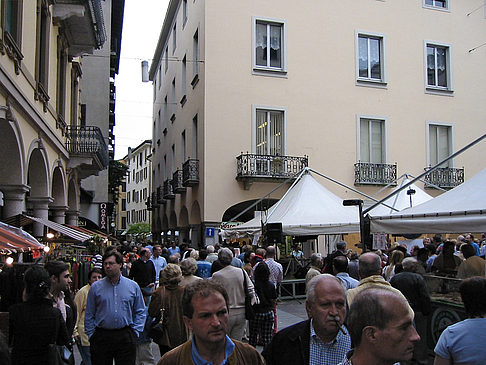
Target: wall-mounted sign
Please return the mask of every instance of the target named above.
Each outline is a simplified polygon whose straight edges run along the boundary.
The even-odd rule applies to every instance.
[[[100,230],[105,231],[103,232],[108,232],[107,204],[108,203],[100,203],[99,210],[99,224]]]

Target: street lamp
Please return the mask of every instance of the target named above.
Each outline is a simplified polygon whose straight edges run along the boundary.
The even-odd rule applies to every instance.
[[[409,188],[406,193],[407,193],[408,196],[409,194],[410,200],[410,207],[412,207],[412,194],[413,196],[416,192],[417,191],[411,188]]]
[[[366,247],[364,235],[364,221],[362,211],[363,200],[359,199],[346,199],[348,200],[343,200],[343,206],[358,206],[359,210],[360,231],[360,239],[362,246],[363,253],[366,252]]]

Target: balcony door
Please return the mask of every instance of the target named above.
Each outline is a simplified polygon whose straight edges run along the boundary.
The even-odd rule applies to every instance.
[[[429,163],[432,167],[452,154],[452,142],[451,144],[452,135],[451,131],[452,127],[445,125],[437,125],[429,124]],[[451,160],[450,160],[441,165],[442,168],[448,167],[452,167]]]
[[[256,112],[256,151],[255,149],[256,155],[263,155],[268,156],[267,158],[257,157],[256,163],[257,175],[266,175],[281,174],[284,169],[283,161],[276,156],[285,156],[285,134],[284,111],[257,109]]]

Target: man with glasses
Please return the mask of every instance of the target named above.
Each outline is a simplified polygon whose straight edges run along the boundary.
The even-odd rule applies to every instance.
[[[85,316],[85,331],[89,338],[92,365],[100,365],[110,363],[114,360],[116,365],[134,365],[136,361],[136,339],[143,330],[146,316],[143,298],[139,285],[133,281],[121,275],[121,270],[123,263],[123,257],[116,251],[108,251],[103,257],[103,266],[106,277],[94,283],[89,291]]]

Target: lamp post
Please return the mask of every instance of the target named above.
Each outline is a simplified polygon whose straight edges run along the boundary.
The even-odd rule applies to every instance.
[[[363,253],[366,252],[366,246],[364,236],[364,221],[362,211],[363,200],[359,199],[346,199],[348,200],[343,200],[343,206],[358,206],[359,212],[360,233],[360,239],[362,246]]]

